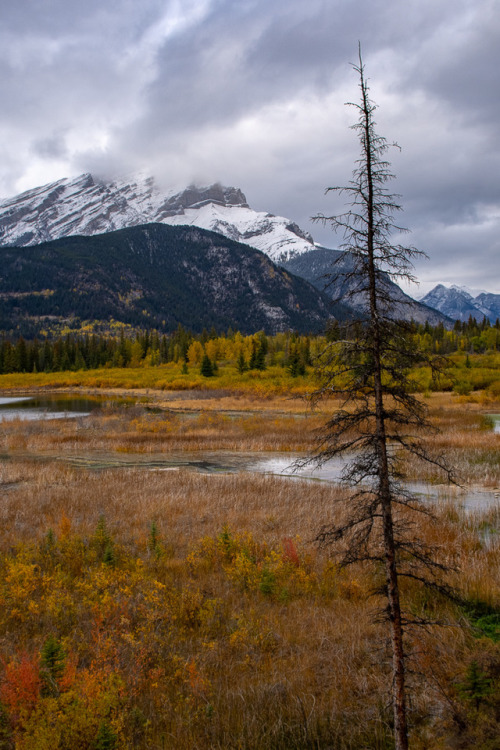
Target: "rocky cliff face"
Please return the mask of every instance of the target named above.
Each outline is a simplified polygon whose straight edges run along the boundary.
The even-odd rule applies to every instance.
[[[342,300],[353,309],[358,315],[367,312],[367,300],[365,295],[356,291],[356,282],[348,276],[353,267],[349,260],[349,256],[339,251],[321,247],[311,250],[282,263],[283,267],[295,274],[306,279],[318,289],[325,292],[332,300]],[[385,280],[386,289],[392,302],[391,314],[395,319],[414,320],[420,323],[427,321],[432,325],[436,325],[441,322],[447,325],[452,325],[446,315],[431,307],[416,301],[407,295],[387,276]]]
[[[107,182],[97,180],[89,173],[73,179],[65,179],[26,192],[0,203],[0,245],[25,246],[73,235],[89,236],[147,223],[158,222],[175,225],[191,225],[217,232],[236,241],[242,242],[264,252],[274,261],[285,260],[315,247],[311,237],[288,219],[267,213],[253,211],[248,205],[245,195],[238,188],[224,187],[217,183],[203,188],[191,186],[178,193],[161,191],[152,178],[138,178],[130,181],[122,180]]]

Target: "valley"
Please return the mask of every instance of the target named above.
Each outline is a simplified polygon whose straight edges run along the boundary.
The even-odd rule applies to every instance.
[[[497,71],[500,27],[492,0],[455,3],[240,2],[230,0],[74,2],[4,2],[1,27],[0,330],[0,750],[500,750],[500,317]]]
[[[349,366],[331,370],[323,398],[313,405],[312,394],[325,383],[325,361],[348,340],[361,341],[369,302],[349,256],[317,245],[290,220],[251,210],[241,190],[217,185],[162,194],[151,179],[105,183],[88,174],[31,190],[0,204],[0,331],[0,477],[2,528],[0,547],[0,745],[18,750],[61,748],[309,750],[319,748],[387,750],[394,743],[391,709],[392,659],[386,627],[386,584],[376,535],[369,553],[341,564],[352,553],[345,536],[331,530],[350,527],[361,495],[378,498],[361,463],[363,479],[349,487],[341,474],[352,453],[323,464],[307,463],[328,423],[371,399],[371,374],[359,378],[347,405],[331,394],[349,383]],[[383,272],[379,278],[388,329],[399,319],[408,357],[394,363],[392,341],[386,342],[383,383],[386,409],[403,402],[410,417],[423,405],[429,416],[425,428],[410,420],[415,450],[403,459],[403,442],[386,441],[396,480],[390,501],[398,534],[399,589],[404,613],[410,742],[415,750],[490,746],[498,731],[500,608],[499,591],[500,453],[500,324],[489,316],[453,321],[446,313],[411,299]],[[370,443],[375,413],[357,419],[341,438]],[[324,290],[324,277],[337,259],[344,276]],[[452,465],[454,484],[446,484],[438,465]],[[371,354],[370,345],[351,371],[361,373]],[[432,557],[423,588],[418,564]],[[420,437],[431,460],[419,460]]]

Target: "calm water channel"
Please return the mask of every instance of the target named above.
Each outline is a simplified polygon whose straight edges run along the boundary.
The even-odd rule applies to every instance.
[[[51,396],[41,396],[0,397],[0,422],[16,419],[27,420],[33,420],[63,418],[74,418],[88,415],[92,410],[102,405],[103,400],[98,398],[81,397],[65,395]]]
[[[206,473],[236,473],[242,471],[261,474],[269,474],[296,479],[334,483],[339,482],[345,461],[338,459],[326,463],[320,467],[310,464],[298,468],[294,463],[304,457],[297,454],[283,453],[247,453],[220,451],[214,452],[204,451],[161,454],[143,454],[120,456],[115,453],[88,454],[54,457],[72,465],[97,471],[114,468],[139,468],[156,471],[173,471],[184,469]],[[84,417],[105,404],[121,405],[134,403],[134,400],[53,395],[42,396],[0,397],[0,421],[16,419],[31,420]],[[408,482],[407,488],[421,498],[457,503],[468,509],[485,509],[499,502],[500,492],[476,488],[458,488],[445,485],[433,485],[421,482]],[[489,415],[494,423],[494,432],[500,432],[500,415]]]
[[[491,414],[489,415],[488,415],[493,422],[493,428],[495,433],[500,433],[500,414]]]

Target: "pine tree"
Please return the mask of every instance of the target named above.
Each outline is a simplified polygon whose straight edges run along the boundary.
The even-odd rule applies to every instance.
[[[342,566],[366,560],[381,566],[385,572],[386,615],[391,638],[393,679],[392,696],[396,750],[407,750],[408,741],[405,674],[404,621],[400,596],[400,579],[404,576],[435,589],[447,591],[440,579],[443,568],[435,562],[432,551],[408,531],[408,516],[419,510],[418,501],[404,490],[400,482],[404,468],[401,456],[408,452],[438,465],[448,471],[441,461],[428,456],[422,440],[414,436],[429,428],[424,405],[412,394],[408,373],[412,366],[423,359],[410,338],[411,327],[394,319],[393,303],[386,278],[412,280],[412,260],[420,253],[413,248],[393,243],[391,235],[405,231],[395,224],[393,216],[400,208],[397,197],[386,190],[386,184],[393,176],[384,157],[390,145],[375,131],[374,112],[360,51],[359,63],[353,66],[359,77],[360,102],[353,105],[359,117],[353,128],[359,137],[361,153],[348,186],[327,188],[347,196],[349,208],[343,215],[314,217],[343,234],[342,254],[332,274],[332,281],[342,275],[348,296],[365,299],[366,311],[362,320],[347,326],[337,340],[330,341],[321,359],[322,385],[314,398],[335,394],[342,399],[342,406],[325,425],[314,461],[321,463],[339,455],[350,454],[343,478],[354,489],[346,513],[340,522],[323,528],[317,537],[320,543],[342,545]]]
[[[49,635],[42,648],[41,655],[41,676],[44,683],[44,692],[49,695],[57,695],[58,691],[58,680],[62,677],[65,667],[65,653],[61,644],[53,635]]]
[[[211,361],[207,354],[204,354],[201,364],[200,371],[201,375],[205,377],[210,377],[214,374],[213,370],[213,366]]]
[[[117,736],[107,722],[102,721],[99,727],[94,746],[95,750],[114,750],[117,746]]]
[[[237,368],[239,373],[241,374],[249,369],[245,359],[244,354],[242,350],[241,349],[237,360]]]
[[[150,553],[153,557],[157,559],[161,556],[162,550],[158,529],[156,522],[152,520],[150,527],[150,533],[148,541],[148,549]]]
[[[473,704],[477,712],[481,704],[492,692],[492,681],[480,668],[477,661],[473,660],[469,665],[466,673],[464,682],[458,684],[459,693]]]
[[[287,365],[287,368],[292,377],[296,377],[305,374],[305,366],[302,360],[300,352],[297,343],[291,343]]]

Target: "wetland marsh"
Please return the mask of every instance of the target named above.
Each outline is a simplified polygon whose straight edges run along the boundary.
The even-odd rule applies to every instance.
[[[314,446],[315,432],[336,403],[311,413],[301,400],[278,397],[262,399],[235,394],[149,392],[118,403],[123,394],[107,394],[95,408],[53,419],[47,402],[42,419],[13,418],[0,423],[0,465],[1,521],[0,698],[8,718],[3,730],[16,748],[90,747],[103,724],[113,732],[120,748],[251,748],[283,750],[331,746],[343,750],[390,747],[390,655],[383,625],[377,618],[379,573],[363,563],[343,571],[336,566],[336,548],[320,548],[314,541],[320,527],[341,515],[349,494],[337,480],[341,464],[290,476],[290,465]],[[403,585],[403,596],[416,616],[432,617],[443,623],[429,630],[409,631],[412,665],[411,741],[416,750],[486,745],[498,731],[500,648],[499,506],[494,494],[500,485],[500,436],[483,416],[500,410],[499,406],[447,394],[433,394],[428,400],[432,423],[443,430],[428,441],[461,469],[459,480],[492,502],[467,508],[458,489],[433,505],[435,516],[419,518],[419,533],[435,550],[447,582],[461,589],[463,607],[436,595],[423,598],[410,580]],[[56,638],[64,653],[64,672],[50,693],[34,679],[48,636]],[[460,687],[476,662],[490,687],[476,712]],[[439,488],[440,480],[431,467],[408,465],[409,481]],[[18,688],[33,674],[29,693]]]

